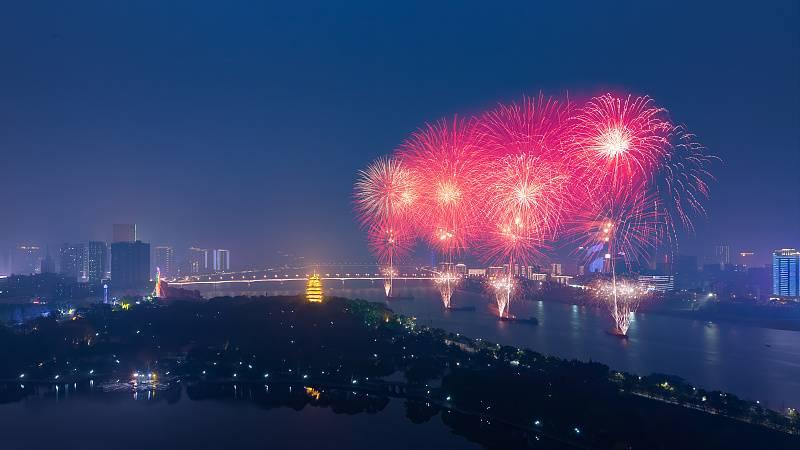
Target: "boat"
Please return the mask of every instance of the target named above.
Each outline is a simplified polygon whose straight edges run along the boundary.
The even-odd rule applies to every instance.
[[[409,295],[407,296],[392,296],[386,297],[387,301],[391,301],[408,300],[413,300],[414,298],[413,296]]]
[[[452,306],[447,308],[448,311],[459,312],[463,312],[474,311],[476,310],[475,306]]]
[[[505,322],[513,322],[526,324],[533,325],[538,325],[538,319],[532,316],[528,318],[519,318],[515,316],[510,317],[499,317],[499,320]]]

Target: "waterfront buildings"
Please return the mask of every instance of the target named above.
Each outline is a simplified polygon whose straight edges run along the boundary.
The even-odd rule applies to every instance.
[[[774,250],[772,258],[772,269],[773,295],[780,297],[791,297],[795,298],[800,297],[800,251],[793,248]]]
[[[638,275],[638,284],[643,288],[649,291],[664,293],[674,290],[674,277],[671,275]]]
[[[207,272],[208,268],[208,250],[195,247],[188,248],[187,264],[188,274],[202,274]]]
[[[162,277],[170,277],[176,275],[174,249],[169,246],[157,246],[154,250],[154,262],[155,267],[159,268]]]
[[[213,271],[218,273],[221,272],[230,272],[230,254],[229,250],[217,249],[213,251]]]

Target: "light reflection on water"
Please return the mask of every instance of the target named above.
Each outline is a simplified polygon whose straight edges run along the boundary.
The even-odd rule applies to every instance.
[[[537,317],[539,325],[497,322],[492,312],[493,299],[488,295],[459,291],[453,297],[454,306],[475,306],[475,311],[444,311],[437,291],[424,280],[398,281],[394,287],[396,296],[414,296],[413,300],[387,301],[389,307],[398,313],[417,317],[418,323],[504,344],[526,347],[544,354],[570,359],[598,361],[617,369],[643,374],[656,372],[677,375],[704,388],[724,390],[778,409],[800,405],[800,332],[744,326],[730,323],[712,323],[662,315],[637,313],[631,326],[627,340],[611,336],[606,332],[612,324],[605,310],[591,307],[536,301],[518,301],[512,304],[512,313],[522,318]],[[348,281],[346,285],[337,282],[326,285],[325,294],[385,302],[381,282]],[[281,295],[295,295],[302,291],[302,281],[274,285],[254,285],[248,290],[215,290],[216,295],[258,294]],[[205,297],[211,296],[213,292],[204,292]]]

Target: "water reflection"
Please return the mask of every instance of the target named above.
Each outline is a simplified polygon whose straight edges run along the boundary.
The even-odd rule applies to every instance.
[[[179,384],[163,391],[148,391],[132,397],[123,392],[103,392],[85,384],[67,388],[74,394],[68,399],[59,397],[67,390],[60,386],[41,386],[18,389],[0,385],[0,414],[4,419],[4,428],[16,431],[3,437],[3,449],[76,448],[87,450],[100,449],[183,448],[276,448],[315,449],[323,448],[376,449],[432,449],[453,448],[476,449],[503,449],[526,448],[528,440],[535,438],[518,429],[481,421],[477,418],[449,411],[427,402],[318,386],[205,383]],[[169,429],[155,441],[150,433],[120,433],[120,425],[132,430]],[[540,448],[564,448],[562,444],[544,440]],[[48,433],[40,433],[41,424],[47,424]]]

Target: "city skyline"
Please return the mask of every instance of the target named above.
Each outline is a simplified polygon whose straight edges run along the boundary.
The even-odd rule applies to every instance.
[[[184,249],[196,244],[230,249],[244,267],[264,264],[281,252],[318,260],[370,258],[352,214],[351,187],[358,169],[377,156],[390,154],[408,131],[441,117],[467,114],[522,95],[569,93],[573,98],[621,88],[652,95],[700,136],[702,143],[721,157],[706,219],[696,220],[697,236],[683,240],[678,253],[702,255],[716,242],[727,242],[734,251],[753,250],[760,265],[768,263],[773,249],[799,246],[796,178],[798,137],[794,129],[798,116],[800,67],[788,56],[798,51],[798,36],[790,30],[798,5],[788,2],[754,11],[742,4],[727,5],[721,18],[713,5],[692,6],[692,17],[685,17],[679,5],[589,6],[572,12],[550,4],[545,13],[571,19],[520,35],[515,27],[491,28],[474,36],[464,30],[478,28],[479,16],[467,8],[452,11],[430,6],[423,15],[411,5],[402,17],[415,21],[416,39],[399,39],[397,12],[342,8],[332,20],[325,6],[224,12],[225,24],[216,31],[211,54],[186,52],[186,42],[210,42],[202,27],[176,30],[165,11],[108,5],[101,11],[63,11],[58,5],[35,13],[25,5],[14,5],[16,17],[39,19],[11,21],[1,28],[8,63],[17,69],[3,75],[0,132],[9,175],[0,182],[13,218],[0,224],[0,245],[7,247],[30,241],[53,247],[64,242],[111,241],[109,223],[138,223],[142,241]],[[595,36],[592,42],[571,37],[576,28],[612,19],[626,22],[627,32],[645,39],[617,40],[618,30]],[[504,23],[537,23],[540,5],[498,12]],[[203,24],[220,12],[200,2],[192,14]],[[513,75],[493,70],[507,59],[515,64]],[[594,55],[610,40],[618,45],[612,55]],[[460,41],[472,51],[440,52]],[[674,32],[673,22],[693,29],[690,35]],[[644,53],[653,55],[634,65],[629,57]],[[642,15],[660,20],[640,22],[625,19]],[[180,65],[170,61],[174,53],[185,55]],[[415,61],[426,61],[425,70],[412,70]],[[88,190],[83,180],[92,179],[98,188]],[[757,50],[767,45],[774,49],[768,56]],[[296,12],[304,18],[299,24],[289,20]],[[227,57],[224,69],[215,64],[218,57]],[[367,34],[375,36],[367,43],[357,38]],[[153,25],[143,35],[141,22]],[[455,13],[453,22],[438,20]],[[515,58],[522,51],[530,60]]]

